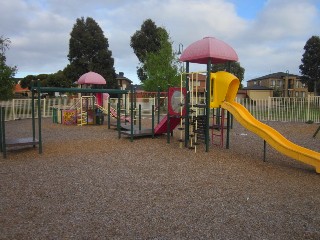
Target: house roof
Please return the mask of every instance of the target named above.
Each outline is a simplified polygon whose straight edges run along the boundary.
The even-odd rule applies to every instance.
[[[29,92],[31,91],[27,88],[22,88],[20,84],[16,84],[14,89],[14,93],[24,93]]]
[[[298,78],[300,77],[299,75],[291,74],[283,72],[276,72],[278,73],[274,73],[263,76],[249,80],[247,82],[259,80],[271,78],[277,79],[281,79],[287,76],[290,77],[294,77]]]
[[[132,83],[132,81],[126,77],[124,76],[124,72],[119,72],[119,74],[116,74],[116,79],[119,80],[125,80],[129,82],[130,83]]]

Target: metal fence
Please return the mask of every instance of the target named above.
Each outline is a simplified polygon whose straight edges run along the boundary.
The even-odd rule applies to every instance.
[[[310,96],[306,98],[296,97],[270,97],[267,99],[262,100],[240,99],[235,100],[241,104],[245,106],[254,117],[261,121],[271,121],[294,122],[304,122],[311,121],[316,123],[320,123],[320,96],[312,97]]]
[[[237,102],[245,106],[255,118],[261,121],[272,121],[295,122],[304,122],[311,121],[316,123],[320,123],[320,96],[314,97],[310,96],[306,98],[291,98],[273,97],[263,100],[236,99]],[[1,106],[5,107],[5,121],[10,120],[30,118],[32,117],[32,103],[31,99],[12,99],[14,100],[0,102]],[[77,99],[59,98],[51,98],[47,99],[41,99],[41,112],[43,117],[51,117],[53,112],[53,108],[57,107],[65,109],[75,106]],[[156,98],[144,98],[142,99],[137,99],[136,104],[137,109],[140,103],[141,107],[143,114],[151,114],[152,105],[156,105]],[[124,111],[125,104],[128,112],[130,108],[130,99],[121,99],[121,107]],[[111,105],[115,108],[117,103],[117,99],[110,99]],[[37,118],[37,99],[35,99],[35,115]],[[163,98],[163,102],[160,103],[164,109],[167,103]]]

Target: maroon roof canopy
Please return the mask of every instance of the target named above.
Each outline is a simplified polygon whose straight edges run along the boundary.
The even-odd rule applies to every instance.
[[[211,63],[215,64],[219,63],[223,63],[229,61],[238,61],[238,56],[234,49],[230,46],[224,42],[220,40],[213,37],[206,37],[193,43],[186,48],[183,52],[180,58],[180,61],[187,62],[204,64],[208,63],[209,58],[211,58]]]
[[[106,84],[106,80],[99,74],[91,71],[89,72],[84,74],[78,79],[77,83],[80,84],[92,84],[101,85]]]

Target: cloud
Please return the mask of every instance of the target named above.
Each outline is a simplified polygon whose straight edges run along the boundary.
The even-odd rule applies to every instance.
[[[136,68],[138,61],[130,46],[130,37],[139,29],[144,20],[150,18],[159,26],[165,27],[170,34],[174,49],[178,49],[179,42],[183,44],[184,49],[192,43],[206,36],[211,36],[221,39],[233,47],[238,54],[240,63],[246,69],[245,76],[246,80],[269,73],[271,71],[287,71],[297,73],[303,52],[304,43],[313,35],[320,35],[318,26],[320,22],[319,6],[315,0],[302,1],[298,0],[287,0],[281,1],[271,0],[267,1],[259,0],[259,4],[253,0],[246,0],[244,4],[256,4],[260,7],[255,14],[250,14],[239,12],[259,8],[253,7],[246,9],[243,5],[239,7],[240,1],[230,0],[139,0],[135,1],[127,0],[94,0],[90,1],[78,0],[63,1],[59,0],[12,0],[3,2],[0,11],[0,34],[10,38],[12,43],[11,47],[7,54],[8,64],[18,66],[18,76],[23,76],[24,73],[50,73],[63,69],[68,63],[67,57],[69,44],[70,32],[78,17],[91,17],[95,19],[104,32],[109,41],[109,47],[115,60],[115,68],[117,72],[122,71],[130,78],[137,83]],[[205,69],[205,66],[196,65],[192,68]],[[244,18],[248,14],[250,18]]]

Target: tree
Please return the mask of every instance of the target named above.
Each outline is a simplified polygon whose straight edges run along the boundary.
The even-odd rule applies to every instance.
[[[230,65],[230,70],[229,72],[236,76],[239,79],[241,84],[241,89],[242,87],[242,82],[244,78],[244,74],[245,70],[243,67],[242,68],[239,62],[231,62]],[[214,72],[220,71],[224,71],[228,70],[228,63],[224,63],[222,64],[217,64],[213,65],[212,70]]]
[[[143,23],[140,30],[138,30],[131,36],[131,40],[130,45],[133,49],[140,63],[140,64],[137,68],[137,74],[139,78],[142,82],[147,79],[145,66],[144,65],[146,60],[149,53],[154,53],[158,52],[161,48],[161,44],[163,43],[163,38],[169,39],[169,35],[165,29],[160,27],[157,27],[155,23],[150,19],[146,19]]]
[[[13,89],[15,85],[14,77],[17,70],[16,66],[12,67],[6,65],[6,58],[5,53],[7,49],[8,51],[11,42],[10,39],[2,37],[1,35],[0,40],[0,100],[6,101],[12,99],[13,97]]]
[[[144,90],[149,91],[157,91],[160,86],[160,91],[167,91],[168,85],[173,86],[180,86],[180,77],[178,74],[178,65],[175,54],[173,52],[172,48],[172,44],[168,41],[166,33],[163,33],[161,40],[161,48],[156,52],[151,52],[147,53],[144,65],[147,77],[145,81],[142,82]]]
[[[40,81],[40,85],[43,87],[47,87],[48,85],[47,83],[49,74],[40,74],[38,75],[28,75],[21,80],[20,83],[21,87],[23,88],[27,88],[31,89],[32,82],[34,82],[34,84],[36,84],[35,81]]]
[[[107,82],[107,88],[117,88],[116,76],[114,66],[114,60],[112,57],[112,52],[108,49],[109,47],[108,39],[104,35],[102,30],[95,20],[89,17],[85,21],[84,17],[77,19],[71,33],[71,37],[69,43],[69,52],[68,57],[70,64],[64,69],[64,73],[71,83],[79,79],[80,76],[90,71],[96,72],[105,78]]]
[[[72,85],[71,81],[65,76],[64,72],[60,70],[60,71],[57,72],[52,74],[48,75],[46,82],[47,86],[50,87],[55,87],[70,88]]]
[[[307,84],[309,91],[314,91],[314,92],[316,96],[320,89],[320,83],[319,85],[320,79],[320,37],[318,36],[312,36],[306,43],[304,47],[305,51],[301,60],[302,64],[299,67],[301,75],[302,73],[301,81],[306,84]]]

